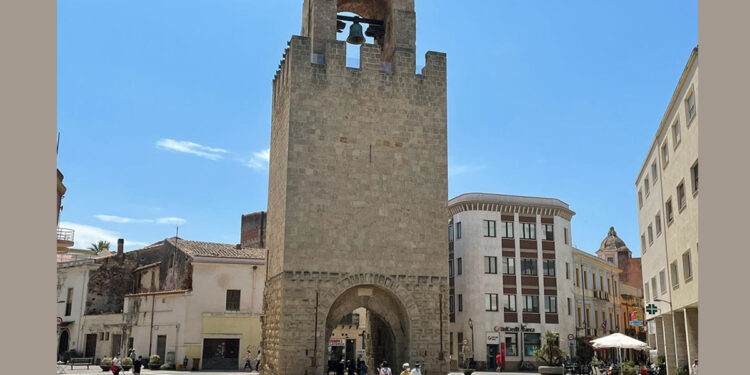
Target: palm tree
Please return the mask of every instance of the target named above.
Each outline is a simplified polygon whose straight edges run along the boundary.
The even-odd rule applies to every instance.
[[[98,254],[104,250],[109,251],[110,246],[110,242],[101,240],[97,242],[99,243],[91,243],[91,246],[87,249],[92,251],[96,254]]]

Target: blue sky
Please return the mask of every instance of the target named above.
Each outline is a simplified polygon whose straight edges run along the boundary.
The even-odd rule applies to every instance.
[[[210,0],[135,1],[67,0],[58,2],[58,129],[61,133],[58,164],[69,190],[64,199],[60,225],[76,229],[78,248],[95,240],[125,238],[128,251],[173,235],[178,223],[181,238],[238,244],[241,214],[266,209],[272,79],[290,35],[300,33],[302,0],[272,1]],[[611,225],[639,257],[635,179],[683,68],[698,39],[696,1],[484,1],[416,0],[418,65],[428,49],[448,53],[448,120],[449,198],[467,192],[484,192],[560,198],[576,212],[572,226],[573,243],[584,251],[595,251]]]

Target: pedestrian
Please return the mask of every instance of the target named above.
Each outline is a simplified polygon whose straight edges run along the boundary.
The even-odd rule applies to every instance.
[[[362,375],[367,375],[368,368],[364,360],[360,362],[359,370],[359,374]]]
[[[257,369],[255,370],[261,371],[259,370],[260,368],[261,354],[261,350],[258,350],[257,355],[257,359],[255,368]]]
[[[347,371],[348,375],[356,375],[356,368],[354,364],[351,360],[347,360]]]
[[[143,356],[138,356],[138,357],[133,363],[133,374],[140,374],[140,371],[143,364],[142,357]]]
[[[388,365],[387,361],[383,361],[381,364],[379,372],[380,375],[392,375],[392,372]]]
[[[417,361],[414,366],[414,367],[411,371],[410,375],[421,375],[421,366],[419,362],[420,361]]]
[[[694,375],[698,375],[698,359],[696,358],[691,368],[692,373],[690,374]]]
[[[246,354],[246,359],[245,364],[243,368],[243,372],[245,369],[249,369],[249,371],[252,371],[252,366],[251,362],[252,358],[252,353],[248,350]]]
[[[402,366],[403,370],[400,375],[410,375],[410,370],[409,365],[408,363],[404,363]]]
[[[121,370],[121,361],[120,354],[118,353],[113,360],[113,364],[110,368],[114,375],[118,375]]]

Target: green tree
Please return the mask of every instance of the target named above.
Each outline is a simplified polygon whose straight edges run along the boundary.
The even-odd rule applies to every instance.
[[[91,246],[87,249],[92,251],[97,254],[101,253],[103,251],[109,251],[110,245],[111,244],[107,241],[103,241],[101,240],[97,242],[99,243],[91,243]]]
[[[537,361],[545,364],[548,366],[558,366],[565,360],[566,354],[559,348],[558,343],[559,339],[558,334],[547,330],[544,336],[544,344],[533,353]]]

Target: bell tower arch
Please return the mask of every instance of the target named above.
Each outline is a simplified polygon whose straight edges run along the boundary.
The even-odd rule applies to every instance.
[[[267,279],[265,284],[261,374],[324,375],[326,366],[325,355],[331,327],[351,308],[364,307],[372,312],[372,325],[379,343],[369,355],[368,363],[382,356],[404,361],[424,363],[424,372],[447,372],[448,332],[448,301],[447,175],[446,55],[438,52],[426,52],[424,69],[415,73],[415,16],[413,0],[304,0],[301,35],[292,36],[273,81],[273,100],[267,223]],[[360,67],[346,67],[346,42],[335,39],[341,25],[336,16],[348,11],[374,23],[379,42],[360,45]],[[359,292],[370,289],[375,291],[368,304]]]

